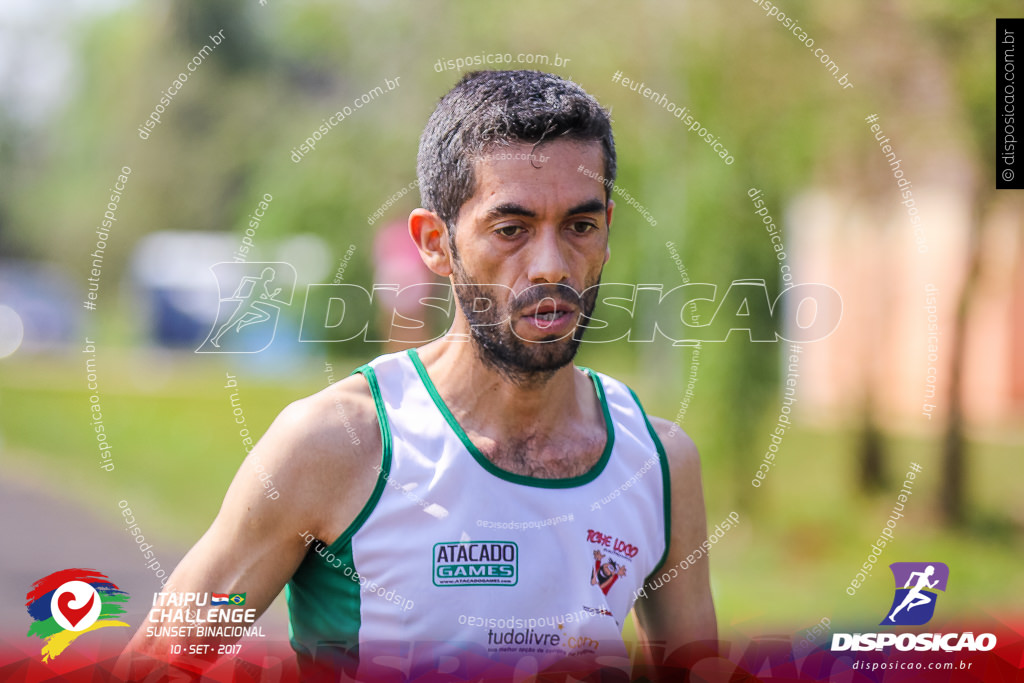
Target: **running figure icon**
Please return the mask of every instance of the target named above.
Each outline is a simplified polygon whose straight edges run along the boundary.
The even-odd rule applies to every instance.
[[[218,330],[216,334],[209,342],[219,349],[221,337],[233,328],[237,334],[244,328],[250,325],[264,322],[271,319],[271,312],[279,308],[274,304],[288,305],[286,301],[276,299],[283,289],[279,286],[272,291],[268,288],[276,275],[275,269],[269,266],[263,269],[259,277],[248,276],[241,279],[235,291],[228,300],[238,301],[239,305],[231,316]]]
[[[914,607],[931,603],[934,600],[931,594],[924,593],[922,589],[926,588],[930,589],[935,587],[940,582],[937,578],[933,583],[928,579],[934,574],[935,570],[934,565],[928,565],[924,571],[911,573],[904,587],[910,589],[903,600],[898,607],[892,611],[888,617],[889,621],[895,623],[895,615],[906,606],[907,612]],[[914,580],[914,577],[918,577],[915,585],[911,589],[910,585]]]

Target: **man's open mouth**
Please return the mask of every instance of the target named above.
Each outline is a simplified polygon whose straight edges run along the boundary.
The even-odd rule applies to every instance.
[[[530,306],[524,314],[524,317],[530,319],[540,328],[545,328],[550,327],[570,316],[575,315],[575,308],[568,304],[555,301],[549,298],[544,300],[535,306]]]

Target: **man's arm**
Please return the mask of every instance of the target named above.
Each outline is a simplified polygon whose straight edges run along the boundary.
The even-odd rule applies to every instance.
[[[245,607],[263,613],[297,569],[309,549],[303,535],[310,534],[327,543],[333,542],[358,514],[373,490],[377,474],[372,468],[380,458],[381,442],[373,401],[363,377],[355,375],[285,408],[245,459],[230,486],[215,521],[171,574],[163,593],[247,593]],[[127,654],[141,653],[167,660],[171,646],[185,642],[223,644],[230,640],[155,636],[154,627],[189,624],[151,622],[147,617],[126,649]],[[276,499],[268,498],[261,477],[267,474],[280,494]],[[359,438],[351,439],[345,423]]]
[[[655,577],[667,576],[667,581],[658,580],[660,586],[656,588],[650,582],[646,587],[646,597],[640,596],[635,604],[638,626],[648,644],[664,643],[666,657],[685,644],[706,640],[717,641],[717,624],[710,590],[708,557],[703,545],[707,540],[706,514],[702,490],[699,455],[691,439],[675,423],[652,417],[651,422],[665,449],[669,468],[671,491],[671,534],[668,555]],[[687,564],[686,557],[700,550],[701,557]]]

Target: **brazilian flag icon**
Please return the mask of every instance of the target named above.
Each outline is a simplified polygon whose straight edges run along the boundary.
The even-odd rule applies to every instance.
[[[238,594],[230,594],[229,599],[229,603],[233,605],[244,605],[246,598],[247,593],[242,593]]]

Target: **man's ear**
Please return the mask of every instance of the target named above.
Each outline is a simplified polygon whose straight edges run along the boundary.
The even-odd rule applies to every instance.
[[[420,253],[422,259],[427,267],[434,273],[442,277],[449,277],[453,271],[453,266],[448,241],[447,226],[435,213],[423,208],[417,208],[411,212],[408,222],[409,232]]]
[[[615,205],[614,201],[609,199],[607,202],[606,213],[606,219],[609,232],[609,239],[608,244],[606,247],[606,253],[604,259],[604,263],[607,263],[610,258],[610,228],[611,228],[613,212]]]

